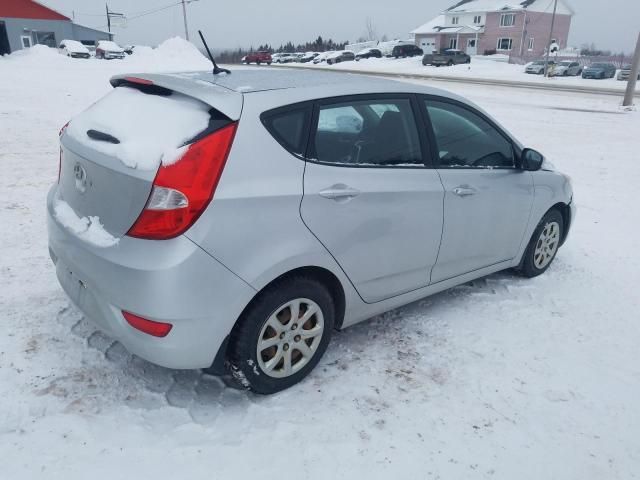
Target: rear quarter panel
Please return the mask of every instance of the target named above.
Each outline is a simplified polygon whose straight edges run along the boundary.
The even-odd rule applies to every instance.
[[[187,236],[255,289],[260,290],[277,277],[296,268],[311,266],[322,267],[332,272],[342,283],[347,299],[347,309],[350,297],[357,301],[357,295],[337,263],[304,224],[300,215],[300,205],[303,193],[303,178],[305,162],[286,151],[268,132],[259,119],[261,112],[287,103],[276,99],[282,94],[254,93],[246,96],[242,115],[231,152],[212,202],[195,225],[187,232]]]

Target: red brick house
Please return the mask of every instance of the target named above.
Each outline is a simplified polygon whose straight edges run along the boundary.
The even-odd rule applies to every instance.
[[[412,31],[415,36],[415,43],[426,52],[437,51],[449,48],[460,49],[472,55],[494,50],[500,53],[524,56],[538,56],[544,53],[549,37],[554,2],[547,0],[461,0],[437,17]],[[561,48],[566,48],[572,17],[574,12],[566,0],[558,0],[558,4],[552,38]]]

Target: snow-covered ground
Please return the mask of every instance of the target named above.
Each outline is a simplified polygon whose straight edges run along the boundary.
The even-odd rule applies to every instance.
[[[516,82],[524,82],[556,86],[578,86],[599,89],[606,89],[623,91],[626,87],[626,82],[619,81],[615,78],[599,80],[589,79],[584,79],[579,76],[557,77],[546,78],[541,75],[525,74],[525,66],[506,63],[502,55],[499,62],[491,57],[479,56],[474,56],[470,64],[455,65],[448,67],[423,66],[420,57],[399,59],[389,58],[379,58],[364,59],[357,62],[351,61],[332,65],[307,63],[303,64],[295,63],[283,64],[288,67],[311,68],[324,68],[334,70],[348,70],[369,73],[390,73],[406,75],[422,75],[429,77],[446,79],[450,78],[476,80],[490,80]],[[640,89],[640,83],[636,89]]]
[[[0,479],[170,478],[211,479],[286,477],[332,479],[442,478],[557,479],[630,479],[640,477],[640,296],[640,257],[638,250],[640,208],[635,187],[640,183],[640,113],[620,111],[616,97],[451,83],[450,88],[485,107],[527,144],[546,153],[560,169],[572,176],[579,214],[569,239],[548,273],[531,281],[502,272],[412,304],[336,334],[321,364],[303,384],[269,398],[227,388],[217,379],[191,371],[170,371],[132,357],[118,344],[97,331],[68,301],[56,280],[47,249],[44,199],[58,172],[58,128],[109,90],[108,76],[126,71],[209,68],[208,62],[178,42],[119,61],[72,60],[44,50],[0,59],[0,320]]]

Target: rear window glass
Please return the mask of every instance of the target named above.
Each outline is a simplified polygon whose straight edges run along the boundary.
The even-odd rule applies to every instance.
[[[269,132],[281,145],[291,153],[298,155],[303,156],[306,145],[308,127],[310,116],[310,106],[305,105],[298,108],[290,108],[268,112],[262,116],[262,121]]]
[[[121,86],[114,89],[108,94],[79,115],[72,119],[65,133],[86,147],[114,157],[129,167],[144,170],[156,169],[161,163],[166,164],[173,163],[179,158],[182,148],[196,136],[209,128],[212,120],[210,113],[211,107],[191,97],[173,92],[168,95],[157,95],[143,92],[135,88]]]

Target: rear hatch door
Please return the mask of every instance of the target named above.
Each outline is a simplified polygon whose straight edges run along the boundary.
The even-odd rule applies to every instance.
[[[154,79],[136,77],[112,79],[116,88],[81,114],[71,120],[61,137],[61,168],[55,208],[64,202],[71,208],[77,217],[90,219],[92,223],[98,221],[110,235],[118,238],[126,234],[146,205],[159,165],[175,162],[188,144],[201,135],[239,117],[243,96],[228,89],[211,85],[192,88],[194,95],[189,95],[189,81],[177,82],[168,75],[163,83],[164,76],[153,75]],[[231,118],[216,108],[216,103],[222,105],[224,110],[236,118]],[[162,84],[177,84],[179,91],[163,86]],[[203,95],[207,102],[201,100]]]

